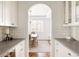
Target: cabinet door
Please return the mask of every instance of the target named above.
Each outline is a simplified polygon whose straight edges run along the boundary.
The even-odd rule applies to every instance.
[[[58,57],[78,57],[78,55],[69,49],[65,46],[63,45],[59,42],[55,40],[55,56]]]
[[[4,12],[3,16],[4,20],[4,24],[8,26],[11,25],[11,13],[9,12],[13,12],[11,10],[11,2],[6,1],[6,2],[3,3],[4,7],[3,5],[3,12]]]
[[[11,1],[12,2],[8,1],[4,1],[3,6],[3,20],[5,25],[8,26],[15,26],[17,23],[17,2]]]
[[[11,13],[10,11],[11,15],[11,25],[13,26],[17,26],[17,2],[13,1],[12,3],[11,1]]]
[[[66,50],[68,50],[67,55],[69,57],[78,57],[78,55],[69,49]]]
[[[67,54],[67,50],[60,42],[56,41],[55,42],[55,56],[58,57],[67,57],[68,55]]]
[[[65,23],[75,23],[76,21],[76,17],[75,13],[76,9],[75,11],[76,7],[76,2],[72,1],[66,1],[65,4]]]
[[[3,23],[3,19],[2,16],[3,18],[2,14],[3,16],[2,12],[3,14],[2,7],[3,2],[0,1],[0,25],[4,24]]]
[[[76,22],[76,13],[75,15],[76,11],[76,3],[77,2],[73,1],[71,3],[71,22],[74,23]]]
[[[16,57],[25,57],[25,41],[23,41],[17,45],[15,50],[16,54]]]
[[[66,56],[65,53],[63,45],[59,42],[55,40],[55,56],[58,57],[62,57]]]
[[[70,1],[66,1],[65,4],[65,23],[71,23],[71,2]]]
[[[22,56],[21,52],[21,48],[18,44],[15,49],[15,53],[16,57],[21,57]]]

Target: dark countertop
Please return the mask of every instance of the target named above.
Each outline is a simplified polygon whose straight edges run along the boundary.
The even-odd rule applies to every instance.
[[[70,40],[63,38],[55,38],[55,40],[59,41],[59,42],[68,48],[79,56],[79,41]]]
[[[13,48],[19,43],[25,39],[22,38],[18,38],[8,41],[1,41],[0,44],[0,56],[3,56],[7,54],[7,52],[8,52]]]

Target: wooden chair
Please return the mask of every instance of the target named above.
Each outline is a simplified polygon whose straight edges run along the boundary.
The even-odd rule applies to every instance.
[[[29,48],[36,47],[38,46],[38,42],[37,37],[31,37],[31,34],[29,34]]]
[[[33,41],[32,39],[32,47],[37,47],[38,46],[38,42],[37,37],[32,37]]]

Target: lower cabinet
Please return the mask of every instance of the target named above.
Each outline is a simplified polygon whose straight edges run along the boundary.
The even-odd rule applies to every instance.
[[[19,43],[15,48],[15,52],[16,56],[14,57],[25,57],[25,41],[23,41]]]
[[[3,57],[15,57],[15,50],[11,50],[13,51],[7,52],[7,54]]]
[[[78,55],[66,47],[62,44],[56,40],[55,41],[55,57],[78,57]]]

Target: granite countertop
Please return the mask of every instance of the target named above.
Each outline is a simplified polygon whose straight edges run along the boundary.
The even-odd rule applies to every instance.
[[[1,41],[0,44],[0,56],[3,56],[7,54],[7,52],[8,52],[13,48],[19,43],[25,39],[22,38],[18,38],[8,41]]]
[[[55,39],[68,48],[79,56],[79,41],[75,41],[71,39],[72,40],[70,40],[63,38],[55,38]]]

